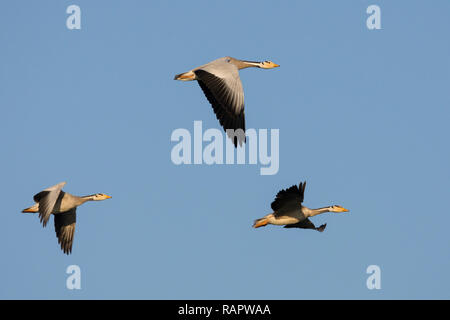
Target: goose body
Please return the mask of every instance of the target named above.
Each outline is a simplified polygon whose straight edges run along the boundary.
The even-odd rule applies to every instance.
[[[336,205],[315,209],[311,209],[302,205],[304,198],[304,193],[306,185],[306,181],[297,186],[295,185],[285,190],[281,190],[277,195],[271,206],[274,212],[254,221],[253,227],[257,228],[265,226],[269,224],[278,225],[284,225],[285,228],[294,228],[313,229],[322,232],[326,229],[326,224],[317,227],[311,222],[309,218],[327,212],[346,212],[350,211],[338,205]]]
[[[61,190],[67,182],[62,182],[36,194],[33,198],[36,203],[32,206],[23,210],[22,213],[39,213],[40,222],[41,222],[45,228],[52,213],[54,216],[55,231],[60,245],[64,253],[69,254],[71,253],[72,249],[76,220],[76,208],[88,201],[99,201],[111,198],[110,196],[100,193],[81,197],[73,195]]]
[[[242,84],[239,75],[239,70],[245,68],[254,67],[266,69],[274,68],[280,66],[270,61],[257,62],[241,60],[230,57],[222,57],[206,64],[175,76],[174,80],[189,81],[197,80],[206,97],[212,106],[217,118],[229,137],[233,140],[235,146],[242,145],[245,141],[245,125],[244,102],[244,93]]]
[[[279,225],[288,225],[297,223],[306,219],[306,215],[305,217],[300,210],[296,212],[295,211],[290,214],[292,215],[287,215],[277,216],[277,215],[273,213],[269,214],[264,217],[267,221],[268,224]]]

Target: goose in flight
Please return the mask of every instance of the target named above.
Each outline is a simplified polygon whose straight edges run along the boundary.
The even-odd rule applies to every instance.
[[[268,224],[279,225],[284,225],[284,228],[294,228],[313,229],[323,233],[326,226],[326,224],[316,227],[308,218],[327,212],[336,212],[338,213],[350,211],[338,205],[336,205],[315,209],[311,209],[302,205],[304,198],[304,193],[306,185],[306,181],[297,186],[295,185],[285,190],[279,191],[274,201],[272,202],[271,207],[274,212],[267,215],[262,218],[255,220],[253,227],[257,228],[265,226]]]
[[[245,125],[244,102],[244,93],[243,88],[238,71],[245,68],[254,67],[265,69],[271,69],[280,66],[270,61],[256,62],[240,60],[230,57],[223,57],[191,70],[187,72],[176,75],[174,80],[188,81],[197,80],[206,97],[212,106],[217,118],[229,137],[234,142],[235,148],[239,142],[240,147],[245,141]]]
[[[72,251],[72,247],[75,230],[76,218],[76,208],[84,203],[88,201],[98,201],[111,198],[110,196],[100,193],[81,197],[75,196],[61,190],[67,182],[62,182],[54,186],[48,188],[34,195],[34,200],[36,203],[32,206],[23,210],[22,213],[39,213],[40,222],[41,222],[45,228],[52,213],[54,216],[54,222],[56,235],[61,248],[65,254],[70,254]]]

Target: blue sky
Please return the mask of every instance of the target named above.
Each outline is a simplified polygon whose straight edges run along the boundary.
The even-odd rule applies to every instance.
[[[2,222],[0,226],[0,298],[63,299],[131,298],[136,299],[407,299],[428,298],[449,299],[450,267],[449,209],[450,150],[448,140],[450,64],[449,1],[281,1],[225,1],[50,1],[2,1],[0,5],[0,111]],[[170,159],[172,131],[181,127],[192,131],[194,120],[202,120],[204,128],[219,128],[218,120],[197,84],[172,81],[174,75],[226,55],[254,61],[272,60],[282,66],[273,70],[247,69],[240,72],[245,91],[247,128],[280,129],[280,170],[275,176],[261,176],[257,165],[174,165]],[[59,250],[52,223],[44,230],[36,216],[19,213],[32,203],[33,194],[60,181],[68,181],[64,191],[80,195],[102,192],[114,197],[108,201],[84,204],[78,211],[73,255],[67,257]],[[316,207],[338,204],[350,209],[349,214],[324,214],[313,219],[316,224],[328,223],[326,231],[288,230],[274,226],[252,230],[252,221],[270,212],[270,205],[277,191],[306,180],[305,206]],[[66,290],[66,267],[75,264],[81,267],[82,290]],[[81,30],[66,29],[66,8],[73,3],[81,6]],[[368,290],[366,268],[371,264],[380,265],[382,290]],[[380,5],[382,30],[368,30],[366,8],[372,4]]]

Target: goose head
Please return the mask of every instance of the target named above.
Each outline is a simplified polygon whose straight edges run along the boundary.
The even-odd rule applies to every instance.
[[[112,198],[111,196],[101,193],[97,193],[92,196],[92,200],[95,201],[99,201],[108,199]]]
[[[260,63],[260,68],[266,69],[270,69],[274,68],[279,67],[279,65],[271,61],[264,61]]]
[[[329,209],[330,212],[334,212],[339,213],[348,212],[349,210],[342,207],[343,206],[337,205],[332,205],[334,206],[330,206]]]

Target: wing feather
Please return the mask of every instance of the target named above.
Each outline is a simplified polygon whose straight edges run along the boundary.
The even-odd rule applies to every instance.
[[[69,254],[72,252],[72,248],[75,230],[76,220],[76,207],[66,212],[57,214],[54,215],[55,232],[58,239],[58,243],[60,244],[61,248],[65,254]]]
[[[245,125],[244,102],[244,94],[237,67],[230,63],[225,62],[225,60],[216,61],[212,64],[206,65],[194,71],[200,86],[205,95],[212,106],[217,118],[224,130],[231,129],[235,130],[242,129],[243,132],[235,134],[234,139],[235,146],[240,145],[245,141]]]
[[[43,225],[45,227],[59,197],[62,189],[67,182],[62,182],[58,184],[48,188],[39,193],[34,196],[34,200],[39,203],[39,215],[40,221]]]
[[[304,199],[304,193],[306,182],[298,184],[300,186],[294,185],[287,189],[284,189],[278,192],[274,201],[272,202],[271,207],[274,212],[274,216],[280,216],[287,213],[294,211],[301,210],[301,204]]]

